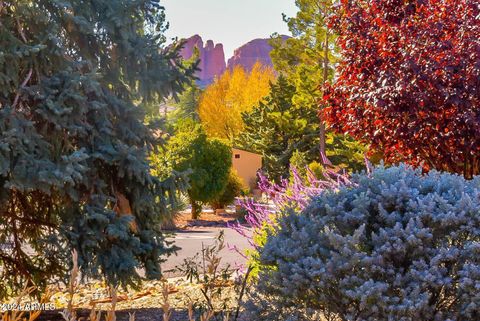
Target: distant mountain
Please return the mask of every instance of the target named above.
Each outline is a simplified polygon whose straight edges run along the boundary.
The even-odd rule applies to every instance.
[[[221,75],[226,69],[225,57],[223,47],[221,43],[214,45],[213,40],[208,40],[205,45],[205,47],[202,39],[199,35],[195,35],[187,39],[180,55],[185,59],[190,59],[194,52],[194,47],[198,48],[200,56],[200,64],[199,66],[200,70],[196,75],[199,79],[200,86],[207,85],[213,81],[215,77]]]
[[[234,51],[234,55],[228,61],[228,67],[225,61],[225,54],[221,43],[214,45],[213,40],[208,40],[204,47],[203,39],[198,34],[187,39],[181,54],[184,59],[188,59],[192,57],[195,47],[198,48],[200,56],[200,67],[201,71],[197,73],[199,86],[205,86],[211,83],[217,77],[224,73],[226,69],[231,69],[237,65],[241,65],[247,70],[251,70],[255,62],[259,61],[265,65],[272,66],[270,55],[272,48],[269,44],[269,39],[255,39],[240,47]],[[284,35],[285,39],[288,37]]]
[[[237,65],[243,66],[246,70],[250,71],[255,63],[258,61],[267,66],[273,66],[272,61],[270,57],[270,53],[272,49],[269,43],[269,39],[254,39],[234,51],[234,55],[228,60],[227,68],[232,69]]]

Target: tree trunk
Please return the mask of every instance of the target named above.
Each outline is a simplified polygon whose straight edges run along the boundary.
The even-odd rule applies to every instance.
[[[138,227],[135,221],[131,207],[129,201],[124,194],[120,193],[121,192],[117,192],[115,193],[117,200],[114,209],[118,216],[132,216],[132,220],[129,225],[130,225],[130,230],[134,233],[138,233]]]
[[[320,152],[320,157],[322,165],[332,166],[332,164],[327,157],[326,152],[326,131],[325,122],[320,118],[320,134],[319,132],[320,138],[319,146]],[[329,50],[328,45],[329,47],[328,34],[328,27],[325,32],[324,52],[323,63],[323,86],[325,86],[328,80],[329,57],[328,56]]]
[[[191,217],[194,221],[195,220],[199,219],[202,209],[201,205],[199,204],[195,201],[191,200]]]

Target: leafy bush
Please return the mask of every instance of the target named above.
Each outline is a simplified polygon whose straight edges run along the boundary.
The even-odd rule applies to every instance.
[[[210,203],[213,209],[222,209],[226,206],[234,202],[236,197],[241,195],[243,186],[242,181],[234,169],[231,169],[229,175],[227,183],[222,193],[213,199]]]
[[[308,166],[309,171],[318,179],[324,177],[324,170],[325,172],[323,165],[316,161],[312,161]]]
[[[295,180],[294,176],[297,174],[304,180],[307,185],[309,184],[308,176],[310,175],[315,180],[328,178],[329,172],[325,173],[325,169],[323,165],[316,161],[308,162],[304,154],[297,151],[295,151],[292,156],[290,160],[290,167],[295,169],[290,171],[290,180]],[[329,166],[335,168],[340,171],[342,171],[342,166]]]
[[[179,123],[175,135],[169,139],[165,149],[156,154],[151,156],[154,172],[161,177],[167,173],[189,172],[188,176],[189,180],[188,196],[192,206],[192,218],[197,219],[201,212],[201,204],[205,202],[209,202],[220,194],[226,186],[231,165],[231,148],[228,143],[223,140],[214,138],[212,139],[208,138],[202,126],[191,119],[186,119]]]
[[[284,211],[260,252],[261,269],[258,283],[247,306],[249,320],[320,320],[322,316],[329,320],[480,320],[480,176],[468,182],[460,176],[433,171],[426,175],[404,165],[389,168],[378,167],[370,174],[353,175],[352,184],[324,192],[313,198],[309,206],[299,213],[295,210]]]
[[[276,223],[276,218],[291,210],[302,211],[310,202],[311,198],[319,194],[326,189],[335,189],[341,184],[349,184],[348,176],[338,174],[328,169],[322,172],[323,180],[317,179],[312,171],[308,169],[305,170],[305,176],[302,176],[300,171],[295,168],[290,168],[291,176],[290,180],[283,179],[277,184],[270,181],[262,173],[258,177],[259,181],[258,186],[263,195],[267,196],[269,201],[263,203],[252,198],[240,198],[237,203],[245,213],[241,223],[239,222],[230,226],[249,241],[251,248],[245,252],[238,250],[241,254],[246,254],[248,260],[248,264],[252,269],[252,277],[256,276],[260,267],[259,256],[259,251],[266,243],[268,234],[273,230]]]

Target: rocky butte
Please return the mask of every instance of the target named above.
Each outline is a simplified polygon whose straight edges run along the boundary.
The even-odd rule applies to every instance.
[[[185,59],[190,59],[194,52],[194,47],[198,48],[200,57],[200,71],[196,74],[199,79],[198,84],[201,86],[205,86],[211,83],[214,79],[222,74],[227,68],[232,70],[234,66],[239,65],[243,66],[246,70],[250,71],[255,63],[258,61],[265,65],[272,66],[272,62],[270,56],[270,52],[272,48],[269,44],[269,39],[255,39],[240,47],[234,51],[234,55],[228,61],[228,67],[225,60],[223,45],[219,43],[215,45],[212,40],[207,40],[205,47],[202,39],[198,34],[186,39],[181,55]]]
[[[214,78],[222,74],[226,69],[225,57],[223,47],[223,45],[219,43],[215,45],[212,40],[208,40],[205,45],[205,47],[202,39],[199,35],[195,35],[185,40],[185,44],[181,52],[181,56],[185,59],[190,59],[194,53],[194,49],[198,47],[200,62],[199,68],[200,70],[196,75],[199,79],[199,85],[203,86],[213,82]]]
[[[250,71],[255,63],[258,61],[267,66],[272,66],[272,61],[270,57],[270,53],[272,49],[269,43],[269,39],[255,39],[240,47],[234,51],[234,54],[228,61],[227,69],[233,69],[236,65],[240,65],[244,67],[244,69]]]

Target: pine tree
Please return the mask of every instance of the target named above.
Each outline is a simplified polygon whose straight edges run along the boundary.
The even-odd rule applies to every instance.
[[[250,112],[246,112],[242,115],[245,128],[242,134],[236,142],[238,146],[259,153],[263,155],[263,168],[269,177],[276,180],[289,177],[290,161],[295,152],[300,152],[308,164],[319,159],[319,126],[317,110],[308,105],[296,104],[292,101],[297,92],[296,86],[288,81],[286,77],[281,75],[271,87],[269,96]],[[360,169],[363,165],[363,149],[346,136],[328,134],[327,139],[328,146],[327,155],[335,164],[345,168],[354,169]],[[353,144],[347,149],[338,148],[339,144],[342,148],[348,144]]]
[[[70,249],[78,250],[80,267],[84,276],[95,277],[103,276],[112,284],[131,284],[140,278],[135,268],[144,268],[148,278],[160,277],[160,256],[171,252],[172,248],[165,241],[159,227],[174,189],[182,183],[177,176],[161,181],[151,176],[147,155],[157,142],[151,130],[144,124],[144,111],[137,105],[158,102],[165,97],[178,92],[193,77],[194,67],[182,67],[178,45],[165,49],[164,11],[157,0],[120,0],[114,1],[92,0],[9,0],[0,2],[0,241],[0,299],[29,282],[41,287],[50,279],[64,276],[70,260]]]
[[[172,106],[175,108],[167,117],[169,123],[175,124],[183,119],[192,119],[199,123],[200,120],[198,112],[198,107],[202,91],[198,85],[194,84],[185,89],[185,92],[181,94],[176,102],[173,102]]]
[[[305,110],[309,107],[312,111],[307,114],[318,113],[318,103],[322,97],[324,85],[334,77],[335,71],[335,65],[338,59],[337,48],[335,44],[336,34],[327,26],[327,18],[333,11],[333,0],[295,0],[299,12],[293,17],[284,17],[292,36],[288,38],[278,35],[273,37],[271,44],[273,48],[271,55],[275,69],[287,78],[289,83],[294,87],[291,102],[295,109]],[[337,156],[350,154],[354,158],[350,167],[357,168],[358,158],[357,152],[364,148],[353,141],[348,136],[336,135],[325,128],[325,123],[321,117],[308,117],[311,127],[308,131],[315,130],[319,139],[312,139],[310,143],[316,145],[317,155],[316,159],[324,165],[339,165]],[[282,158],[284,162],[288,160]],[[359,157],[363,160],[363,156]]]

